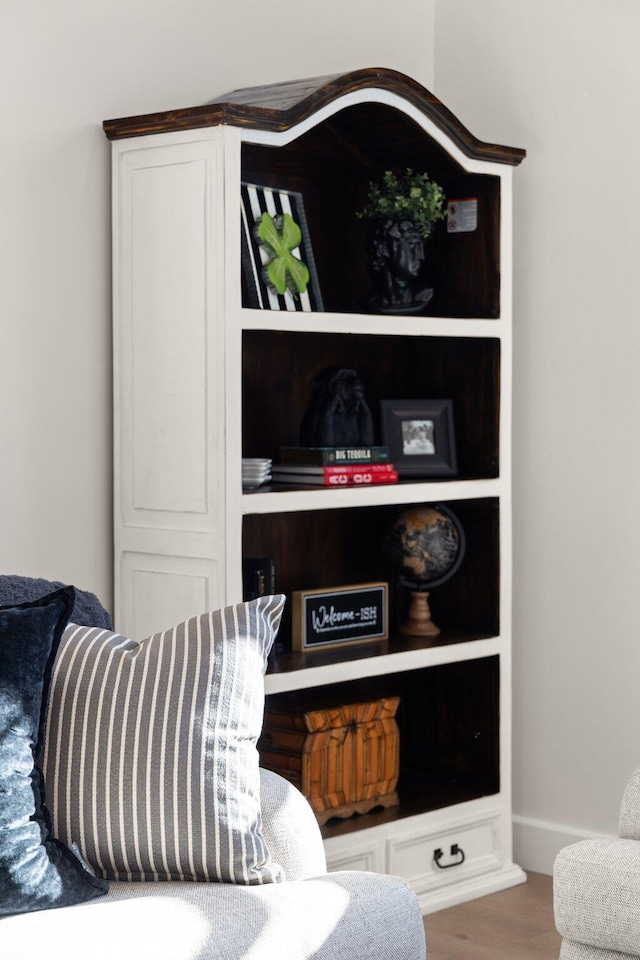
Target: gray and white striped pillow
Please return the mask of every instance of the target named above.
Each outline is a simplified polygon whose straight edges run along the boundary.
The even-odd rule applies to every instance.
[[[119,880],[217,880],[247,885],[283,880],[282,867],[271,862],[261,831],[257,738],[261,732],[264,704],[264,675],[267,657],[279,628],[285,597],[265,597],[192,619],[139,643],[103,629],[69,625],[61,641],[52,677],[43,761],[48,803],[56,836],[68,843],[76,842],[85,860],[103,877]]]

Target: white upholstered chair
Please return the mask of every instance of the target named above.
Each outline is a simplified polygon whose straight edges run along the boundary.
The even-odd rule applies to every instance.
[[[564,848],[558,855],[554,867],[554,902],[556,926],[563,938],[560,960],[627,960],[640,957],[640,767],[631,776],[624,794],[620,816],[619,838],[588,839]]]

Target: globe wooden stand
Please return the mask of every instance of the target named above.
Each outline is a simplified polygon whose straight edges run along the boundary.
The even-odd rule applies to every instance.
[[[400,626],[399,631],[402,635],[425,637],[434,637],[440,634],[440,629],[433,623],[428,602],[429,592],[416,590],[411,592],[411,600],[407,618],[404,623]]]

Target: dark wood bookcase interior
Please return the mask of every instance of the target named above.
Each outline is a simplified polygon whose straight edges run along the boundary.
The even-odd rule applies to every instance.
[[[453,399],[459,477],[465,479],[486,479],[498,476],[499,432],[500,342],[494,338],[427,337],[268,331],[249,330],[243,333],[243,456],[279,458],[279,447],[298,445],[300,424],[309,399],[311,379],[324,367],[335,364],[356,369],[365,387],[365,396],[373,416],[376,443],[382,442],[378,402],[383,399]]]
[[[298,191],[302,194],[325,308],[329,312],[364,312],[362,302],[369,290],[366,250],[366,223],[355,216],[364,206],[369,183],[380,179],[385,170],[426,172],[443,187],[448,200],[478,198],[478,229],[470,233],[448,234],[445,221],[439,221],[425,247],[425,280],[436,291],[427,311],[432,316],[470,317],[492,319],[500,316],[500,193],[498,177],[467,173],[410,118],[389,106],[369,103],[346,108],[290,143],[276,148],[246,143],[242,149],[242,179],[248,182]]]
[[[411,118],[387,105],[363,102],[336,113],[284,147],[270,147],[245,142],[241,150],[242,180],[302,193],[325,312],[354,315],[341,332],[322,332],[322,314],[315,314],[316,332],[245,328],[242,337],[242,456],[280,459],[280,447],[299,445],[299,427],[310,396],[312,378],[327,365],[354,367],[361,379],[374,421],[375,443],[382,443],[379,401],[388,399],[452,399],[459,480],[491,480],[499,476],[501,345],[498,336],[417,336],[390,332],[389,318],[380,318],[382,334],[357,329],[370,285],[367,268],[367,224],[355,216],[363,208],[370,181],[379,180],[386,170],[425,172],[442,185],[448,200],[478,198],[478,229],[468,233],[447,233],[446,220],[437,224],[425,246],[426,285],[435,287],[433,299],[426,312],[433,317],[492,320],[500,318],[500,178],[467,172]],[[244,513],[243,557],[273,557],[276,571],[276,590],[290,597],[293,591],[383,580],[389,582],[390,631],[388,640],[372,644],[337,646],[306,653],[291,650],[291,607],[288,603],[275,649],[271,653],[268,673],[279,674],[325,665],[362,661],[392,653],[484,640],[500,635],[500,504],[497,496],[444,502],[460,519],[466,538],[466,557],[454,577],[430,593],[432,617],[442,631],[435,639],[402,637],[397,627],[404,620],[409,601],[408,591],[399,585],[383,544],[397,516],[410,504],[358,507],[358,490],[353,491],[354,507]],[[500,660],[497,655],[312,688],[307,693],[320,705],[330,696],[347,703],[398,695],[401,744],[399,806],[328,823],[322,829],[327,838],[500,792]],[[424,494],[424,480],[415,504],[437,503]],[[293,488],[271,485],[274,498]]]
[[[336,696],[345,704],[395,696],[401,697],[397,717],[400,736],[399,805],[385,810],[379,809],[344,820],[333,818],[322,827],[323,836],[328,837],[367,828],[373,825],[497,793],[500,788],[499,740],[499,658],[494,656],[339,684],[314,688],[305,695],[305,700],[319,707],[336,702]],[[275,704],[286,707],[288,701],[292,703],[294,713],[298,708],[298,694],[274,695]]]
[[[246,515],[243,524],[243,555],[249,557],[271,557],[275,560],[276,590],[290,597],[293,590],[307,590],[383,580],[390,584],[390,638],[384,650],[411,649],[415,642],[397,636],[397,626],[404,620],[409,599],[405,590],[397,585],[397,578],[384,549],[385,540],[396,518],[408,505],[386,505],[375,507]],[[452,578],[431,592],[430,605],[434,620],[443,632],[439,638],[422,641],[422,645],[436,645],[497,635],[499,631],[499,511],[495,497],[445,503],[459,519],[466,536],[466,553],[460,568]],[[291,619],[289,603],[281,625],[276,651],[272,652],[270,670],[278,671],[333,662],[371,654],[379,645],[337,647],[303,654],[291,652]]]

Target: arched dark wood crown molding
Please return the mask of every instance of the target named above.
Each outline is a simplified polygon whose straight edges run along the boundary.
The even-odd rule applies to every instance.
[[[435,96],[414,80],[399,72],[383,68],[367,68],[344,74],[286,82],[238,90],[225,95],[205,105],[128,118],[104,121],[103,127],[109,140],[226,124],[245,128],[283,132],[303,121],[323,107],[348,94],[369,88],[383,89],[395,94],[415,107],[434,122],[468,158],[518,165],[526,155],[523,149],[486,143],[475,138]]]

